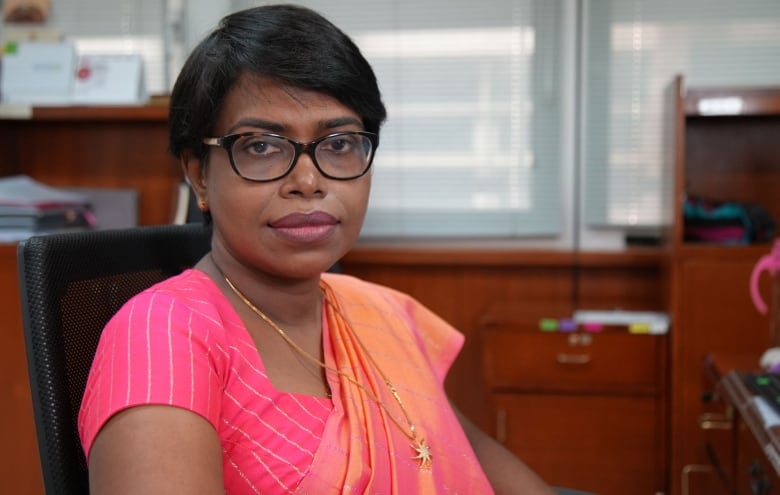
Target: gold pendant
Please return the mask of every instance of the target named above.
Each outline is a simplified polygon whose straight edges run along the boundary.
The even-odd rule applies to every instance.
[[[412,459],[420,461],[420,468],[430,469],[432,462],[432,458],[431,447],[427,444],[423,438],[421,438],[416,440],[414,444],[411,445],[412,449],[418,454]]]

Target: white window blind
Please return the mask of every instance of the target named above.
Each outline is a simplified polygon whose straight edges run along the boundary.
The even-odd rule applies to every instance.
[[[618,226],[641,227],[662,225],[670,222],[672,178],[669,127],[672,123],[666,92],[676,74],[683,74],[688,86],[751,86],[780,85],[780,1],[771,0],[590,0],[584,3],[585,22],[584,99],[585,118],[582,130],[584,163],[586,219],[591,226]]]
[[[300,2],[326,15],[354,39],[376,71],[388,113],[373,171],[372,198],[362,235],[370,237],[514,237],[526,235],[558,235],[561,225],[561,180],[562,116],[561,49],[561,1],[493,0],[488,7],[483,2],[443,0],[395,0],[382,2],[309,0]],[[234,2],[236,10],[258,2]]]
[[[372,199],[363,235],[378,237],[453,237],[560,238],[570,236],[573,203],[567,181],[581,180],[583,212],[574,216],[590,227],[656,227],[670,221],[672,180],[667,90],[675,74],[684,74],[689,85],[708,86],[780,85],[780,3],[776,0],[570,0],[390,0],[370,3],[359,0],[307,0],[300,2],[325,14],[354,38],[376,70],[389,114],[375,166]],[[181,63],[181,34],[171,30],[181,21],[214,27],[222,13],[212,19],[189,19],[204,10],[198,0],[56,0],[46,24],[75,40],[83,53],[143,53],[149,93],[168,92]],[[567,102],[574,69],[579,70],[582,118],[576,119]],[[572,36],[582,22],[580,62],[571,57],[565,38]],[[224,0],[224,10],[235,10],[264,2],[245,0]],[[579,5],[580,19],[568,15],[573,4]],[[166,7],[182,19],[166,17]],[[567,154],[579,148],[578,160]]]
[[[147,92],[151,94],[167,93],[169,89],[169,80],[166,62],[166,0],[56,0],[51,2],[51,9],[47,25],[75,43],[78,53],[83,54],[139,54],[143,57]]]

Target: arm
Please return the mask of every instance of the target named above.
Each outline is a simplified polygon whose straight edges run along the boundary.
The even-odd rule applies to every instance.
[[[513,494],[532,495],[554,495],[552,489],[546,484],[518,458],[503,446],[477,427],[457,409],[453,406],[455,412],[480,463],[486,475],[497,495],[509,495]]]
[[[111,418],[101,430],[95,440],[89,456],[89,472],[91,493],[95,495],[108,494],[117,495],[140,494],[146,495],[173,494],[211,495],[224,493],[222,470],[221,448],[217,434],[209,422],[193,412],[171,406],[138,406],[121,411]]]

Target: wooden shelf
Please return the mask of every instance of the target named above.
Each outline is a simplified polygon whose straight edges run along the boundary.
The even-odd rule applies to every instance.
[[[634,248],[613,252],[576,252],[569,250],[553,250],[521,249],[497,243],[464,241],[408,242],[394,242],[364,241],[355,246],[345,257],[344,261],[351,264],[376,263],[404,265],[421,265],[444,266],[456,264],[474,266],[540,266],[563,267],[583,266],[592,267],[659,267],[668,255],[662,248]]]
[[[772,87],[754,87],[752,88],[691,88],[686,91],[684,108],[686,116],[693,117],[699,116],[704,117],[780,115],[780,88]]]
[[[733,261],[747,259],[756,259],[768,253],[772,247],[771,243],[767,243],[744,245],[728,245],[706,244],[683,243],[675,255],[676,258],[681,260],[691,258],[700,258],[729,260]]]
[[[168,118],[168,106],[164,104],[150,104],[138,106],[88,106],[34,107],[30,108],[27,116],[19,116],[20,111],[10,112],[5,116],[0,116],[0,121],[14,121],[23,122],[27,121],[42,122],[70,122],[74,123],[99,121],[104,122],[161,122],[166,123]]]
[[[81,107],[42,107],[33,109],[33,120],[42,121],[67,121],[71,122],[88,121],[110,121],[115,122],[144,121],[167,122],[168,114],[168,107],[161,105],[147,105],[145,106],[127,106]]]
[[[777,151],[777,143],[780,139],[780,87],[770,88],[690,88],[683,90],[680,82],[678,106],[677,134],[678,144],[676,170],[675,198],[681,198],[675,206],[676,227],[674,243],[688,253],[690,244],[683,240],[683,198],[699,198],[714,205],[724,203],[761,207],[775,222],[780,222],[780,160]]]

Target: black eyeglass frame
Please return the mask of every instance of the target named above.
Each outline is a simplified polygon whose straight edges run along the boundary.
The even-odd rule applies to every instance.
[[[202,142],[206,145],[225,149],[228,155],[231,167],[238,176],[247,181],[260,183],[271,182],[282,179],[291,173],[302,154],[308,154],[320,174],[329,179],[344,181],[356,179],[366,174],[371,168],[378,144],[378,135],[367,131],[347,131],[328,134],[312,141],[303,143],[279,134],[253,131],[226,135],[224,136],[203,138]],[[241,174],[235,162],[232,149],[237,140],[249,136],[266,136],[287,141],[293,146],[294,152],[292,159],[287,169],[279,176],[269,179],[252,179]],[[325,172],[318,163],[315,153],[317,145],[326,140],[343,135],[359,135],[367,138],[372,146],[365,169],[359,174],[347,177],[335,177]]]

